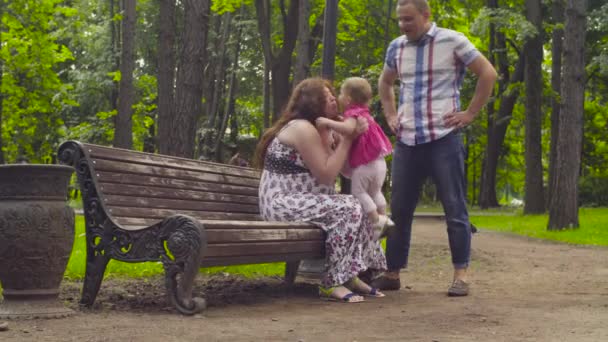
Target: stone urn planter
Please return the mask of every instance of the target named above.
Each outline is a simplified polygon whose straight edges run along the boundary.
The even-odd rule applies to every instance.
[[[72,167],[60,165],[22,164],[0,165],[0,280],[3,290],[3,300],[0,304],[0,319],[7,318],[12,319],[49,318],[64,317],[73,313],[71,309],[65,307],[58,299],[59,289],[73,245],[74,235],[74,212],[67,204],[68,184],[73,171]]]

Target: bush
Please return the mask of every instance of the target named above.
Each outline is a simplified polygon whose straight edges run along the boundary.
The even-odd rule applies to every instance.
[[[598,177],[582,177],[580,181],[579,188],[579,204],[582,206],[608,206],[608,176],[602,176]]]

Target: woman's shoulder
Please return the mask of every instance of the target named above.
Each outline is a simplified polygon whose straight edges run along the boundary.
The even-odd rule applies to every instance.
[[[300,119],[295,119],[285,126],[277,136],[278,140],[282,143],[292,147],[296,147],[298,145],[297,141],[308,139],[313,135],[318,134],[316,127],[306,120]]]

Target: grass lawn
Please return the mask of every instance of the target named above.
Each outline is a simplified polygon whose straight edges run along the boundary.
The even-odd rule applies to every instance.
[[[548,215],[523,215],[519,213],[507,215],[482,215],[483,213],[472,212],[471,217],[471,222],[480,228],[485,229],[513,233],[526,236],[575,244],[608,246],[608,208],[581,208],[579,211],[579,219],[580,227],[577,229],[558,231],[547,231]]]
[[[579,212],[580,229],[561,231],[547,231],[548,215],[522,215],[520,211],[512,209],[508,210],[479,211],[473,208],[471,212],[471,222],[482,229],[492,230],[513,233],[538,238],[578,244],[608,246],[608,208],[581,208]],[[111,260],[106,271],[106,277],[145,277],[164,273],[161,262],[133,263],[128,263]],[[84,220],[83,216],[77,214],[76,221],[76,237],[72,254],[65,275],[69,279],[80,279],[84,276],[86,258]],[[209,274],[216,273],[226,273],[239,274],[247,277],[283,275],[284,271],[284,263],[263,264],[217,267],[201,269],[201,273]],[[421,208],[421,212],[438,211],[428,208]]]

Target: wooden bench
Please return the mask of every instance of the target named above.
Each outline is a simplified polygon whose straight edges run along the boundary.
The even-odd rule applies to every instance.
[[[181,314],[193,314],[205,309],[205,300],[192,297],[193,283],[199,267],[272,262],[287,262],[285,275],[288,282],[293,282],[300,260],[324,258],[324,233],[319,227],[303,223],[265,222],[259,215],[258,199],[259,171],[247,168],[81,143],[77,141],[67,141],[60,146],[58,152],[59,162],[75,167],[82,195],[86,229],[87,254],[85,279],[80,304],[86,306],[93,305],[101,284],[107,263],[112,259],[128,262],[162,261],[165,271],[165,279],[169,300]]]

